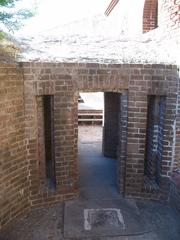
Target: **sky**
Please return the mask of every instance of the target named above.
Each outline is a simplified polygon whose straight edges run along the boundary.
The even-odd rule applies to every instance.
[[[126,31],[128,27],[128,31],[134,33],[141,30],[142,22],[142,9],[144,0],[120,0],[118,4],[115,8],[111,13],[109,17],[105,17],[104,13],[109,4],[112,0],[48,0],[23,0],[19,2],[19,6],[24,7],[29,7],[36,8],[37,12],[36,16],[28,20],[23,28],[18,33],[28,35],[37,34],[42,32],[47,31],[52,28],[85,18],[91,17],[97,15],[102,15],[106,20],[109,24],[109,28],[114,27],[120,32],[122,28],[126,25]]]
[[[72,22],[76,20],[88,17],[99,14],[103,14],[110,1],[111,0],[55,0],[23,0],[23,3],[21,3],[21,6],[29,6],[25,4],[28,3],[32,2],[32,6],[36,4],[38,7],[37,12],[37,16],[31,19],[26,23],[26,27],[21,30],[21,31],[26,32],[34,32],[34,33],[48,29],[52,28],[52,27],[65,24],[69,22]]]

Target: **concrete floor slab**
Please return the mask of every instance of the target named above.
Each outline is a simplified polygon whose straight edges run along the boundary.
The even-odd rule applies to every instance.
[[[56,204],[58,205],[50,206],[52,207],[48,206],[38,209],[34,209],[30,211],[32,212],[26,214],[23,216],[19,217],[8,225],[4,230],[0,232],[0,240],[59,240],[63,239],[62,233],[63,225],[63,218],[62,220],[63,212],[63,204]]]
[[[69,238],[73,237],[78,238],[110,236],[124,236],[142,234],[147,232],[151,232],[153,229],[146,223],[146,219],[142,217],[134,201],[134,205],[131,201],[126,200],[121,197],[120,199],[100,200],[88,200],[78,199],[74,201],[70,201],[65,203],[64,226],[64,237]],[[88,229],[85,227],[87,224],[87,217],[90,226]],[[87,213],[89,209],[89,216],[84,216],[85,211]],[[117,216],[119,212],[119,217]],[[101,219],[98,218],[101,216]]]
[[[8,225],[4,230],[0,232],[0,240],[64,240],[63,233],[63,208],[62,204],[58,204],[51,207],[45,207],[37,210],[37,209],[32,210],[30,213],[18,218]],[[134,210],[138,206],[137,213],[144,217],[147,221],[142,223],[148,227],[152,227],[152,231],[144,234],[127,236],[111,236],[95,237],[91,236],[86,238],[85,237],[77,238],[76,239],[74,235],[72,238],[67,238],[65,239],[82,240],[179,240],[180,232],[180,216],[175,212],[169,206],[162,203],[143,201],[127,200]],[[121,211],[121,212],[123,216],[123,212]],[[122,209],[122,206],[119,207]]]
[[[121,198],[122,199],[96,200],[91,200],[85,201],[82,199],[78,199],[74,201],[65,202],[64,227],[64,238],[71,239],[141,239],[146,239],[179,240],[180,234],[180,218],[168,205],[161,203],[136,200],[132,200]],[[108,210],[119,210],[121,215],[121,221],[118,222],[117,214],[111,215],[113,213]],[[92,220],[92,216],[88,216],[84,217],[84,211],[88,212],[89,209],[94,215]],[[90,221],[90,227],[86,225],[88,217],[88,225]],[[99,211],[99,216],[94,213]],[[97,218],[101,215],[101,219]],[[143,238],[143,236],[147,236],[147,238]]]

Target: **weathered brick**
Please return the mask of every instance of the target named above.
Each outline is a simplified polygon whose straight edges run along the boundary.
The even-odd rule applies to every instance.
[[[108,65],[75,63],[71,64],[65,63],[25,63],[20,67],[24,69],[24,83],[22,74],[11,67],[2,71],[2,102],[0,97],[1,116],[0,131],[1,136],[0,140],[1,146],[0,155],[7,160],[3,162],[3,176],[6,175],[5,181],[9,183],[7,193],[14,198],[13,207],[13,212],[9,214],[9,208],[6,206],[11,206],[11,202],[7,202],[2,210],[3,214],[3,224],[12,219],[11,216],[15,216],[29,204],[33,206],[38,206],[77,196],[77,180],[78,176],[77,157],[77,129],[78,125],[77,120],[77,97],[79,92],[98,91],[116,93],[119,97],[119,107],[120,117],[117,122],[119,126],[118,132],[114,132],[113,117],[109,115],[109,136],[116,135],[118,146],[117,150],[118,164],[118,189],[126,195],[130,195],[158,199],[165,197],[159,192],[155,193],[148,193],[143,190],[144,180],[144,166],[147,126],[148,94],[166,97],[166,105],[164,131],[164,135],[160,130],[159,134],[160,138],[164,136],[162,141],[160,141],[159,147],[163,147],[161,165],[164,176],[169,177],[170,165],[173,159],[174,129],[177,129],[175,148],[175,166],[179,165],[180,139],[179,129],[180,123],[180,110],[176,108],[176,93],[174,90],[178,82],[177,70],[173,66],[132,64]],[[45,167],[44,124],[44,107],[43,99],[45,95],[51,95],[53,98],[53,111],[55,158],[56,166],[56,191],[49,189],[43,190],[46,180]],[[23,188],[24,193],[20,202],[17,201],[19,192]],[[111,101],[109,104],[110,113],[115,107],[115,102]],[[162,178],[162,187],[167,186],[167,182]],[[177,128],[172,127],[175,121],[175,117],[177,117]],[[8,81],[3,81],[3,77],[7,74],[9,68],[9,72],[6,78]],[[16,77],[12,82],[12,76]]]

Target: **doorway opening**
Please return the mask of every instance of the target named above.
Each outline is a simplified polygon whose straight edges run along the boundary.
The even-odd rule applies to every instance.
[[[119,197],[117,185],[118,153],[119,129],[119,122],[118,120],[120,116],[120,93],[106,92],[105,93],[99,92],[88,93],[84,92],[79,94],[78,107],[78,147],[79,169],[79,181],[80,193],[82,197],[89,198],[104,199],[112,197],[113,198]]]

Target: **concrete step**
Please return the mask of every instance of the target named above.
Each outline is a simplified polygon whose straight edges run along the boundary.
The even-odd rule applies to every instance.
[[[88,109],[88,110],[86,109],[84,110],[78,110],[78,123],[82,125],[85,124],[102,124],[103,118],[103,111],[101,110]]]

